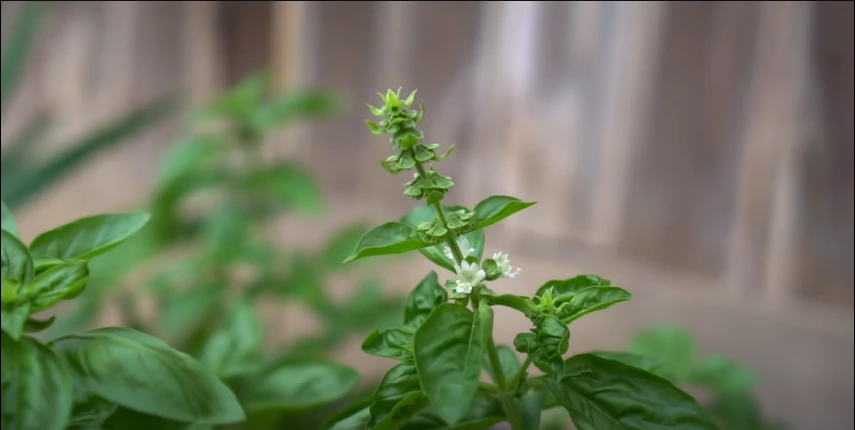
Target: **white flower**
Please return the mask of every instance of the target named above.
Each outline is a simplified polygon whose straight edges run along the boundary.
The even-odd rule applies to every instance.
[[[457,244],[460,249],[464,260],[469,256],[475,254],[476,250],[470,246],[468,239],[464,237],[457,238]],[[446,245],[443,250],[448,259],[454,262],[455,260],[453,253],[449,246]]]
[[[457,279],[455,279],[456,287],[456,293],[471,294],[472,288],[480,284],[486,277],[485,271],[480,267],[478,263],[470,263],[465,261],[459,266],[455,264],[455,269],[457,273]]]
[[[521,273],[521,268],[515,268],[511,266],[510,261],[508,254],[502,252],[494,253],[493,258],[497,265],[499,270],[503,277],[511,278],[515,278],[517,274]]]

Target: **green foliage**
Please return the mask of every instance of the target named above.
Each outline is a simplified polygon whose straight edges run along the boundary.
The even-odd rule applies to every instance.
[[[40,320],[32,317],[33,313],[51,308],[60,301],[78,297],[86,288],[89,278],[88,261],[96,255],[107,252],[142,229],[150,217],[146,213],[104,214],[80,219],[39,235],[28,247],[6,228],[2,230],[2,379],[2,425],[4,429],[23,430],[62,430],[68,428],[99,428],[118,406],[185,423],[226,424],[243,421],[243,409],[227,386],[195,360],[156,338],[127,328],[107,328],[74,333],[45,343],[25,333],[46,329],[55,319]],[[50,263],[35,270],[32,255],[48,255]],[[10,212],[4,211],[4,227],[16,225]]]
[[[89,131],[77,139],[59,146],[64,150],[46,159],[35,156],[34,151],[47,137],[52,127],[50,112],[43,112],[28,122],[21,132],[11,137],[3,152],[0,164],[2,175],[2,200],[12,208],[18,207],[100,153],[130,139],[170,113],[175,105],[173,97],[166,97],[129,112],[94,130]],[[4,114],[24,68],[49,3],[40,1],[29,1],[24,3],[11,32],[3,40],[0,85],[0,105]]]
[[[360,376],[350,368],[323,358],[355,333],[362,335],[386,324],[390,314],[398,314],[404,305],[402,299],[385,297],[382,286],[376,278],[364,279],[350,296],[340,301],[326,289],[330,277],[348,268],[341,263],[368,229],[358,222],[334,232],[316,250],[280,246],[270,224],[286,212],[315,217],[324,209],[320,186],[306,169],[293,160],[267,159],[262,156],[262,144],[276,125],[331,114],[341,108],[342,100],[337,94],[319,90],[295,91],[268,97],[268,78],[263,72],[250,76],[196,112],[197,131],[177,143],[164,159],[148,206],[152,215],[144,230],[109,253],[93,258],[99,269],[90,274],[91,293],[75,307],[70,318],[51,327],[50,332],[60,334],[85,326],[108,304],[121,305],[127,324],[143,332],[163,338],[191,357],[233,392],[246,414],[246,421],[225,427],[213,420],[194,422],[220,428],[253,430],[319,424],[323,408],[354,394]],[[123,232],[116,227],[110,235],[86,228],[86,220],[74,231],[57,230],[38,237],[34,243],[40,248],[38,266],[54,264],[51,259],[88,258],[115,245],[111,240]],[[322,324],[321,330],[274,349],[265,346],[268,327],[259,311],[261,303],[294,303],[310,311]],[[181,428],[187,417],[152,413],[153,409],[112,400],[119,407],[106,422],[107,428]],[[137,303],[154,301],[154,315],[144,317]],[[197,410],[175,400],[175,409]],[[109,225],[108,220],[97,220],[100,226]]]
[[[399,361],[385,376],[370,399],[359,400],[330,419],[324,429],[485,429],[506,420],[514,430],[540,429],[543,410],[563,406],[579,430],[684,428],[689,429],[718,429],[710,416],[694,399],[666,379],[651,372],[658,368],[640,356],[615,353],[581,354],[566,357],[570,347],[571,324],[583,316],[631,299],[631,293],[596,275],[586,275],[545,282],[533,297],[495,293],[485,283],[501,278],[516,278],[520,271],[512,266],[508,254],[498,253],[484,259],[484,229],[535,204],[508,196],[490,196],[469,209],[464,206],[443,204],[444,197],[454,184],[451,178],[436,171],[436,164],[451,153],[437,154],[438,144],[423,144],[424,132],[417,127],[425,109],[411,110],[416,91],[402,99],[400,90],[379,94],[384,106],[368,106],[371,113],[383,119],[367,123],[372,134],[388,134],[395,153],[381,162],[391,174],[413,169],[413,179],[405,184],[404,195],[426,202],[397,221],[388,222],[365,232],[345,261],[417,251],[439,266],[453,271],[457,275],[442,285],[433,271],[411,291],[401,326],[372,332],[362,344],[363,352]],[[529,333],[519,333],[514,342],[515,349],[527,357],[522,363],[510,347],[496,344],[493,339],[493,306],[504,306],[520,312],[533,324]],[[528,373],[532,363],[543,373],[540,377]],[[481,382],[484,371],[494,383]]]
[[[0,165],[2,173],[2,200],[14,209],[47,188],[81,165],[104,151],[130,139],[167,115],[176,104],[171,96],[145,105],[113,120],[109,123],[87,133],[75,140],[62,145],[63,150],[45,160],[34,155],[34,149],[46,139],[52,125],[50,112],[43,112],[29,121],[22,131],[10,138],[10,142],[4,148]],[[49,3],[40,1],[29,1],[24,3],[11,32],[3,39],[0,81],[0,107],[4,113],[26,64],[45,13]]]
[[[750,390],[758,383],[758,377],[752,370],[727,357],[719,355],[697,356],[696,341],[691,333],[679,327],[666,325],[655,325],[639,332],[632,341],[628,352],[595,352],[597,356],[617,361],[648,370],[678,385],[703,389],[713,396],[707,407],[722,428],[730,430],[768,430],[785,428],[780,423],[772,422],[762,415],[759,405]]]

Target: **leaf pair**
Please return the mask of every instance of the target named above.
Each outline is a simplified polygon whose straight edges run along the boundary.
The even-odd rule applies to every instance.
[[[270,84],[269,74],[265,72],[257,72],[244,79],[233,88],[200,110],[199,115],[200,119],[227,119],[237,122],[241,127],[258,132],[263,132],[287,121],[324,116],[338,111],[343,108],[345,101],[340,94],[314,89],[293,90],[267,101],[265,96]]]
[[[367,257],[399,254],[431,247],[429,251],[423,252],[427,257],[443,267],[453,270],[437,245],[424,239],[417,229],[418,223],[433,219],[437,213],[432,209],[417,208],[399,222],[388,222],[367,231],[345,262]],[[499,221],[534,204],[533,202],[525,202],[515,198],[506,196],[491,196],[478,203],[473,210],[475,214],[465,233],[478,231]],[[479,235],[467,236],[471,244],[480,244],[479,258],[483,250],[483,232]],[[448,207],[449,211],[463,207]]]
[[[16,341],[24,330],[42,331],[51,324],[53,320],[41,321],[28,318],[30,314],[46,309],[61,301],[77,297],[87,285],[89,274],[87,261],[114,248],[144,226],[150,217],[146,213],[108,214],[82,218],[39,235],[33,240],[29,248],[17,238],[18,228],[8,208],[3,203],[2,258],[2,277],[3,299],[2,311],[3,331]]]

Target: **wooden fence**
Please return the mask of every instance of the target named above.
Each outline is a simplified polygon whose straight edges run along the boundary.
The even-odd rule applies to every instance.
[[[599,271],[636,290],[637,302],[626,315],[614,311],[586,326],[609,339],[581,339],[586,346],[617,346],[639,325],[662,319],[687,325],[698,331],[705,347],[722,349],[758,367],[769,381],[761,391],[766,407],[801,428],[813,430],[853,428],[853,307],[855,213],[853,171],[853,3],[847,2],[241,2],[57,2],[42,35],[27,77],[2,127],[4,137],[41,106],[51,106],[64,121],[57,137],[76,134],[127,107],[177,88],[184,88],[188,104],[199,103],[256,68],[271,68],[279,89],[315,84],[348,92],[353,111],[333,120],[284,131],[267,145],[270,156],[296,156],[313,167],[339,208],[356,208],[379,221],[403,212],[412,203],[400,195],[400,181],[377,167],[390,148],[365,130],[362,103],[388,87],[418,88],[428,110],[423,126],[430,140],[458,145],[455,155],[441,166],[460,184],[451,197],[470,204],[489,194],[509,194],[540,203],[507,221],[495,241],[547,275],[566,276],[565,270]],[[148,189],[157,160],[176,132],[175,123],[163,125],[82,171],[23,210],[23,228],[33,231],[82,214],[132,205]],[[3,33],[17,7],[3,3]]]

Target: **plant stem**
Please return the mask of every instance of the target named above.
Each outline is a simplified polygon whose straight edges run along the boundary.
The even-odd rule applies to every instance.
[[[514,389],[514,390],[518,389],[521,380],[523,376],[532,362],[531,356],[527,356],[525,360],[518,371],[511,380],[510,384],[510,388]]]
[[[464,260],[462,252],[457,243],[457,239],[455,234],[449,227],[447,219],[441,202],[435,202],[433,205],[443,225],[446,229],[445,240],[452,252],[455,258],[457,265],[460,265]],[[420,177],[423,178],[428,177],[422,163],[416,162],[415,166]],[[415,152],[411,150],[413,158],[415,158]]]
[[[524,430],[525,428],[520,411],[511,391],[507,385],[499,357],[491,335],[485,338],[488,356],[495,378],[499,393],[499,399],[511,425],[512,430]]]

